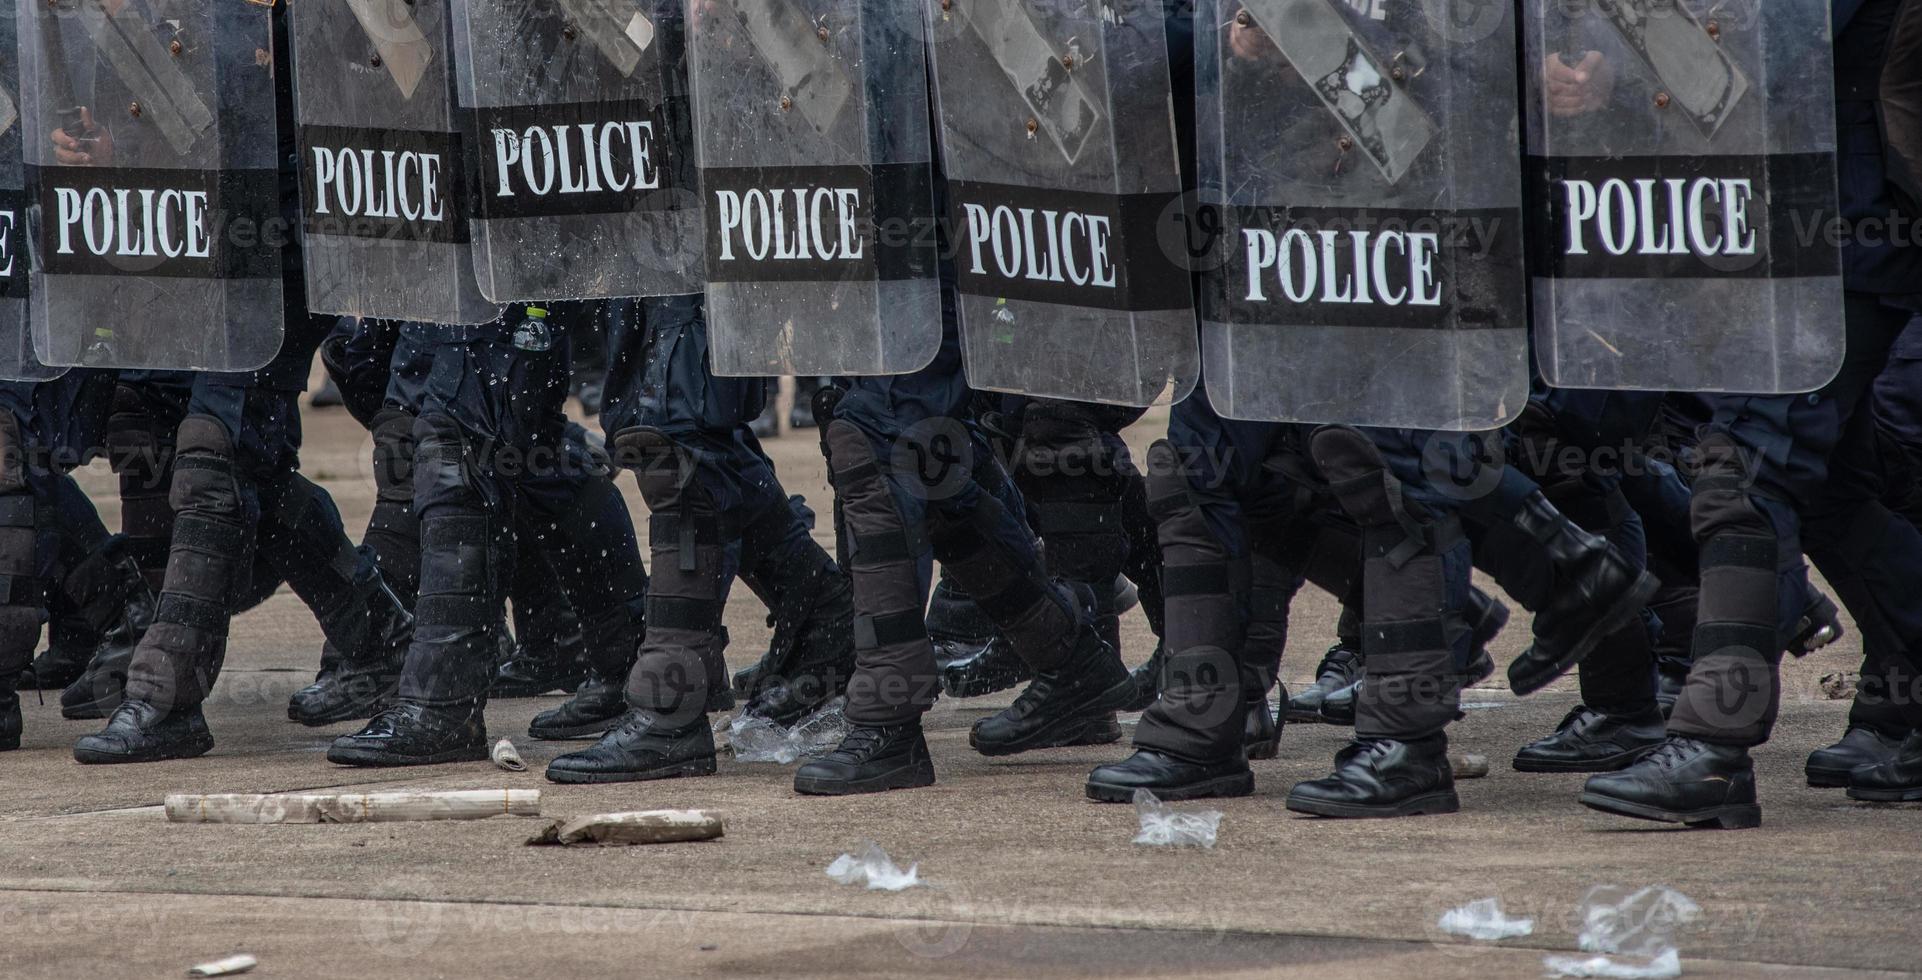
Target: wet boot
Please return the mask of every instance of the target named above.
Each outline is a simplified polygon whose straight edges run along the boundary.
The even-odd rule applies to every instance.
[[[459,424],[450,416],[430,413],[415,422],[414,486],[420,521],[420,593],[415,609],[415,629],[394,698],[358,732],[335,739],[326,753],[330,763],[367,767],[406,766],[487,759],[489,748],[483,715],[498,642],[497,634],[514,560],[511,526],[499,513],[506,493],[493,484]]]
[[[834,751],[799,768],[795,777],[795,790],[800,794],[833,796],[861,794],[931,785],[935,780],[935,773],[920,724],[916,721],[896,726],[855,726]]]
[[[741,692],[746,704],[743,715],[763,718],[780,727],[791,727],[844,693],[855,668],[852,588],[839,566],[809,534],[812,516],[799,499],[784,498],[748,523],[742,536],[743,565],[741,579],[768,608],[772,635],[766,655],[746,672],[750,678]]]
[[[80,677],[113,630],[123,628],[143,631],[151,622],[154,599],[138,566],[128,552],[125,535],[114,535],[67,573],[59,585],[55,609],[48,628],[48,647],[35,658],[31,667],[22,677],[22,687],[53,691],[67,687]]]
[[[1528,497],[1514,523],[1546,551],[1556,571],[1556,587],[1547,605],[1535,614],[1533,644],[1509,665],[1510,688],[1518,695],[1527,695],[1547,686],[1586,657],[1607,636],[1626,625],[1645,607],[1660,585],[1654,576],[1634,566],[1603,537],[1590,533],[1567,519],[1539,490]]]
[[[315,682],[289,698],[288,719],[312,727],[371,716],[396,687],[407,644],[411,641],[413,618],[385,583],[371,549],[357,549],[347,537],[334,502],[326,492],[296,473],[271,503],[261,528],[260,554],[267,559],[273,575],[285,581],[312,612],[326,639],[321,672]]]
[[[1875,766],[1890,762],[1898,755],[1905,736],[1892,735],[1866,726],[1851,726],[1838,742],[1811,753],[1804,767],[1808,786],[1820,788],[1845,788],[1851,785],[1851,773],[1858,768]]]
[[[1137,724],[1133,756],[1091,771],[1084,789],[1090,800],[1126,803],[1139,788],[1165,799],[1250,795],[1255,785],[1246,752],[1247,699],[1240,655],[1248,649],[1249,559],[1232,555],[1210,527],[1181,468],[1175,447],[1164,439],[1148,450],[1147,490],[1150,511],[1159,521],[1166,645],[1165,686]]]
[[[625,684],[646,634],[645,605],[649,585],[626,504],[612,480],[597,472],[584,479],[566,516],[553,524],[548,536],[553,543],[546,563],[556,569],[570,605],[580,612],[586,651],[587,676],[572,697],[556,708],[539,713],[529,725],[529,736],[538,739],[593,738],[618,724],[627,711]]]
[[[74,757],[82,763],[128,763],[197,756],[209,750],[213,742],[199,708],[220,672],[226,650],[229,611],[237,594],[244,592],[254,552],[256,517],[249,512],[240,486],[232,441],[224,426],[214,418],[190,414],[180,425],[169,501],[176,517],[168,569],[153,622],[128,662],[124,695],[101,732],[77,740]]]
[[[1446,747],[1446,736],[1440,733],[1421,739],[1361,738],[1338,759],[1338,767],[1330,776],[1295,784],[1284,803],[1289,811],[1327,817],[1348,818],[1375,818],[1454,813],[1460,809]]]
[[[350,638],[353,653],[344,655],[331,639],[323,652],[323,663],[315,682],[289,697],[288,719],[313,728],[372,716],[394,694],[414,628],[414,617],[406,610],[369,561],[356,581],[356,593],[361,597],[367,614],[364,624]]]

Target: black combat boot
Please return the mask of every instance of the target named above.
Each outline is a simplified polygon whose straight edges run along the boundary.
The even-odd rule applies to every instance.
[[[1437,736],[1411,741],[1382,738],[1359,739],[1337,759],[1338,768],[1329,776],[1296,784],[1285,801],[1290,811],[1330,817],[1363,818],[1453,813],[1459,810],[1452,769],[1447,757],[1445,736]]]
[[[1322,709],[1326,699],[1335,692],[1347,690],[1350,704],[1347,716],[1352,725],[1352,687],[1361,677],[1361,659],[1358,639],[1350,639],[1347,634],[1338,632],[1338,640],[1325,653],[1317,669],[1314,683],[1293,695],[1287,702],[1286,720],[1293,722],[1319,723],[1323,721]],[[1344,609],[1343,620],[1347,620],[1351,614]]]
[[[508,657],[497,666],[489,691],[489,699],[537,697],[557,690],[572,694],[588,677],[588,644],[582,619],[557,583],[558,576],[546,554],[523,537],[532,529],[523,527],[518,535],[515,577],[509,593],[514,613],[514,645]]]
[[[1566,518],[1539,490],[1529,496],[1514,519],[1517,526],[1545,549],[1556,571],[1556,589],[1545,607],[1537,612],[1533,623],[1534,643],[1509,665],[1508,675],[1513,692],[1521,696],[1540,690],[1575,666],[1607,636],[1626,625],[1652,598],[1660,584],[1654,576],[1638,569],[1604,538],[1590,533]]]
[[[1127,711],[1142,711],[1147,709],[1158,697],[1164,682],[1163,675],[1166,659],[1165,643],[1158,641],[1149,658],[1131,671],[1130,677],[1135,689],[1134,697],[1121,709]]]
[[[22,676],[22,688],[59,690],[78,680],[111,631],[124,627],[143,632],[152,619],[154,598],[140,569],[128,551],[125,535],[114,535],[63,577],[48,630],[48,647],[35,658],[31,668]]]
[[[63,689],[60,699],[62,717],[72,720],[105,719],[122,700],[128,668],[144,630],[138,631],[128,628],[117,628],[110,631],[80,677]]]
[[[1752,761],[1745,747],[1709,743],[1676,734],[1632,766],[1618,772],[1590,776],[1579,799],[1591,809],[1639,819],[1732,829],[1752,828],[1761,824],[1761,811],[1757,799]]]
[[[328,761],[342,765],[366,767],[392,767],[483,760],[489,757],[489,746],[480,701],[437,705],[401,699],[381,711],[360,732],[335,739],[325,755]]]
[[[768,621],[773,633],[767,651],[756,665],[736,677],[737,691],[746,702],[744,715],[766,719],[779,727],[791,727],[844,693],[855,667],[852,587],[842,569],[809,534],[813,514],[798,499],[784,498],[751,520],[742,535],[742,580],[770,611]]]
[[[85,764],[135,763],[190,758],[203,755],[213,747],[213,738],[198,704],[168,712],[147,701],[122,701],[113,712],[103,730],[77,739],[73,752],[76,761]]]
[[[1091,627],[1085,627],[1067,661],[1052,669],[1038,671],[1035,678],[1007,709],[977,721],[970,731],[970,745],[985,756],[1002,756],[1043,748],[1076,745],[1105,744],[1118,740],[1122,735],[1113,713],[1133,697],[1134,689],[1128,671],[1115,652]]]
[[[927,786],[935,783],[935,773],[920,724],[915,722],[890,727],[856,726],[834,751],[797,769],[794,784],[796,792],[807,795],[851,795]]]
[[[1123,761],[1098,767],[1088,777],[1084,791],[1089,799],[1102,802],[1130,803],[1136,790],[1146,789],[1162,800],[1179,800],[1212,797],[1239,797],[1251,795],[1254,790],[1254,775],[1245,756],[1235,756],[1207,762],[1195,762],[1155,750],[1142,748]]]
[[[1666,736],[1660,711],[1652,707],[1640,713],[1626,715],[1606,713],[1578,704],[1559,723],[1554,733],[1523,747],[1514,758],[1513,766],[1517,771],[1542,773],[1611,772],[1626,768],[1665,742]]]
[[[1922,802],[1922,731],[1909,733],[1892,757],[1880,763],[1860,767],[1851,772],[1847,793],[1851,799],[1874,802]]]
[[[1851,785],[1851,775],[1857,768],[1877,766],[1892,761],[1898,754],[1905,739],[1866,726],[1852,725],[1838,742],[1811,753],[1806,762],[1805,769],[1808,786],[1820,788],[1844,788]]]
[[[596,737],[616,726],[627,712],[625,698],[626,674],[624,670],[618,677],[603,676],[597,672],[590,672],[571,697],[558,706],[538,713],[530,723],[528,733],[531,738],[542,740],[554,740]]]
[[[680,728],[660,728],[650,713],[632,709],[616,725],[604,733],[593,747],[555,757],[546,770],[546,778],[555,783],[599,783],[641,781],[674,777],[712,775],[717,771],[714,738],[704,716]]]
[[[351,654],[342,653],[331,642],[323,657],[323,666],[314,683],[296,692],[289,699],[288,718],[311,728],[371,717],[394,694],[414,628],[414,618],[380,577],[378,570],[370,564],[366,570],[370,575],[358,583],[368,614],[359,642]]]

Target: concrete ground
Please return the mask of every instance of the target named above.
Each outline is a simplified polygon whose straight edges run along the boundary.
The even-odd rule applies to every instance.
[[[579,744],[527,740],[525,723],[557,697],[495,702],[488,711],[493,732],[514,736],[532,771],[513,775],[480,763],[383,772],[336,768],[321,758],[329,739],[352,726],[310,731],[284,721],[285,697],[311,676],[321,638],[308,612],[286,591],[235,623],[228,665],[207,712],[219,744],[202,759],[134,767],[78,767],[68,755],[72,740],[98,724],[62,721],[52,691],[43,705],[27,694],[25,748],[0,758],[0,878],[10,922],[0,968],[5,977],[180,976],[189,965],[240,951],[258,956],[260,977],[1023,976],[1538,977],[1544,953],[1573,951],[1583,893],[1594,884],[1668,884],[1701,903],[1702,917],[1678,935],[1688,977],[1849,975],[1921,969],[1922,807],[1869,807],[1802,784],[1804,755],[1840,733],[1848,702],[1826,699],[1817,678],[1856,666],[1855,637],[1787,668],[1787,692],[1776,739],[1756,753],[1766,814],[1759,830],[1694,832],[1607,817],[1577,805],[1580,776],[1519,775],[1505,765],[1518,745],[1551,729],[1575,699],[1570,680],[1523,702],[1494,687],[1468,694],[1469,716],[1452,731],[1456,747],[1490,756],[1490,776],[1461,784],[1461,814],[1381,822],[1336,822],[1288,815],[1281,800],[1295,781],[1324,774],[1345,733],[1329,726],[1290,726],[1278,760],[1258,763],[1256,796],[1208,804],[1226,813],[1213,851],[1135,847],[1133,809],[1085,801],[1080,785],[1089,767],[1125,755],[1125,745],[1060,750],[990,762],[967,748],[966,727],[1010,696],[939,704],[927,720],[941,782],[931,789],[848,799],[797,798],[786,767],[723,761],[718,777],[594,788],[554,787],[539,775],[546,760]],[[546,815],[664,807],[713,807],[728,813],[727,836],[716,842],[616,849],[529,848],[522,843],[540,821],[505,817],[462,823],[253,827],[167,824],[157,805],[167,792],[255,792],[336,787],[541,788]],[[356,534],[372,505],[367,440],[344,412],[309,413],[305,471],[333,493]],[[871,838],[928,882],[896,894],[835,884],[822,871],[834,857]],[[1537,924],[1532,936],[1472,945],[1443,935],[1434,924],[1443,910],[1489,896]],[[1334,602],[1311,590],[1296,603],[1284,681],[1303,684],[1333,636]],[[768,443],[788,486],[825,512],[830,498],[810,432]],[[767,635],[762,608],[740,588],[728,610],[735,666],[751,662]],[[82,474],[111,527],[119,520],[110,477],[98,469]],[[1126,625],[1127,659],[1145,659],[1152,641],[1136,613]],[[1524,643],[1520,622],[1494,644],[1502,664]]]

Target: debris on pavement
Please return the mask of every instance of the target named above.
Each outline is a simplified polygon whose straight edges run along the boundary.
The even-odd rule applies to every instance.
[[[1671,980],[1681,975],[1679,953],[1672,948],[1647,963],[1638,964],[1626,962],[1604,955],[1582,957],[1553,955],[1545,957],[1544,966],[1551,977],[1606,978],[1613,980]]]
[[[1455,779],[1470,779],[1486,777],[1489,771],[1489,762],[1487,756],[1480,753],[1450,752],[1448,758]]]
[[[525,771],[527,767],[517,750],[508,737],[502,737],[494,745],[490,753],[491,760],[499,768],[507,771],[518,772]]]
[[[1148,789],[1136,789],[1133,800],[1139,822],[1139,831],[1132,841],[1137,845],[1214,848],[1218,830],[1223,813],[1217,810],[1198,810],[1176,809],[1165,805]]]
[[[640,845],[710,840],[724,836],[726,819],[721,812],[705,810],[653,810],[594,814],[554,820],[526,842],[530,845],[598,846]]]
[[[254,956],[246,954],[237,954],[225,958],[196,965],[190,968],[187,974],[191,977],[214,977],[234,975],[251,971],[257,964],[257,960]]]
[[[1582,925],[1576,938],[1580,949],[1591,956],[1547,956],[1543,966],[1554,976],[1618,978],[1622,980],[1663,980],[1681,975],[1680,960],[1674,937],[1678,927],[1698,919],[1701,911],[1699,904],[1667,886],[1655,885],[1632,891],[1616,884],[1591,887],[1581,902]]]
[[[1819,686],[1825,697],[1830,700],[1845,700],[1852,699],[1856,693],[1858,674],[1850,672],[1836,672],[1822,675],[1819,681]]]
[[[870,841],[863,841],[856,854],[842,853],[827,867],[826,874],[841,884],[861,884],[871,890],[897,891],[922,884],[918,876],[918,863],[910,865],[904,872],[877,843]]]
[[[500,815],[539,816],[541,791],[534,788],[442,791],[408,790],[369,793],[201,794],[168,794],[163,805],[169,823],[287,824],[352,823],[482,819]]]
[[[1477,900],[1442,913],[1437,926],[1445,933],[1482,941],[1492,941],[1531,935],[1535,921],[1531,918],[1510,918],[1504,913],[1499,899],[1491,897]]]
[[[740,762],[791,764],[805,757],[810,758],[825,755],[839,745],[850,729],[844,714],[845,698],[836,698],[791,727],[784,728],[764,717],[743,713],[729,721],[726,736],[734,758]]]

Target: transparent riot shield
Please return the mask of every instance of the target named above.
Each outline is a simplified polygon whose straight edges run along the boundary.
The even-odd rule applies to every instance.
[[[1528,0],[1525,39],[1533,213],[1533,291],[1538,365],[1548,383],[1564,387],[1788,393],[1817,389],[1836,374],[1844,353],[1840,252],[1831,227],[1837,215],[1834,89],[1828,0],[1623,0],[1581,4]]]
[[[469,134],[455,103],[450,0],[300,0],[291,8],[301,180],[304,261],[309,310],[313,312],[441,323],[477,323],[496,319],[504,309],[483,297],[476,278],[469,222],[473,181],[462,149]]]
[[[686,82],[684,0],[561,0],[532,4],[519,0],[454,0],[455,58],[461,107],[471,113],[476,138],[466,145],[479,177],[471,226],[480,291],[494,301],[675,295],[700,291],[703,237]]]
[[[929,120],[922,12],[912,0],[700,0],[689,5],[690,70],[706,228],[707,313],[712,368],[718,375],[872,375],[909,373],[929,363],[940,346],[941,326],[931,182]]]
[[[1197,13],[1197,125],[1202,229],[1213,236],[1199,297],[1207,394],[1218,411],[1231,418],[1471,431],[1499,427],[1519,414],[1527,398],[1520,157],[1515,69],[1516,28],[1508,3],[1491,0],[1201,0]]]
[[[17,21],[9,15],[0,22],[0,380],[41,381],[59,377],[67,369],[42,365],[35,355],[28,323],[29,258],[26,251],[28,199],[21,155],[20,77],[17,43]]]
[[[279,351],[283,322],[280,243],[285,239],[278,201],[271,9],[251,4],[160,5],[140,0],[40,0],[18,6],[22,88],[19,127],[28,196],[29,315],[38,359],[45,364],[154,369],[243,370],[262,367]]]
[[[1180,400],[1191,393],[1199,373],[1193,298],[1185,253],[1169,245],[1184,241],[1184,205],[1170,98],[1170,71],[1161,0],[926,0],[942,139],[949,227],[969,385],[1038,396],[1140,406]]]

